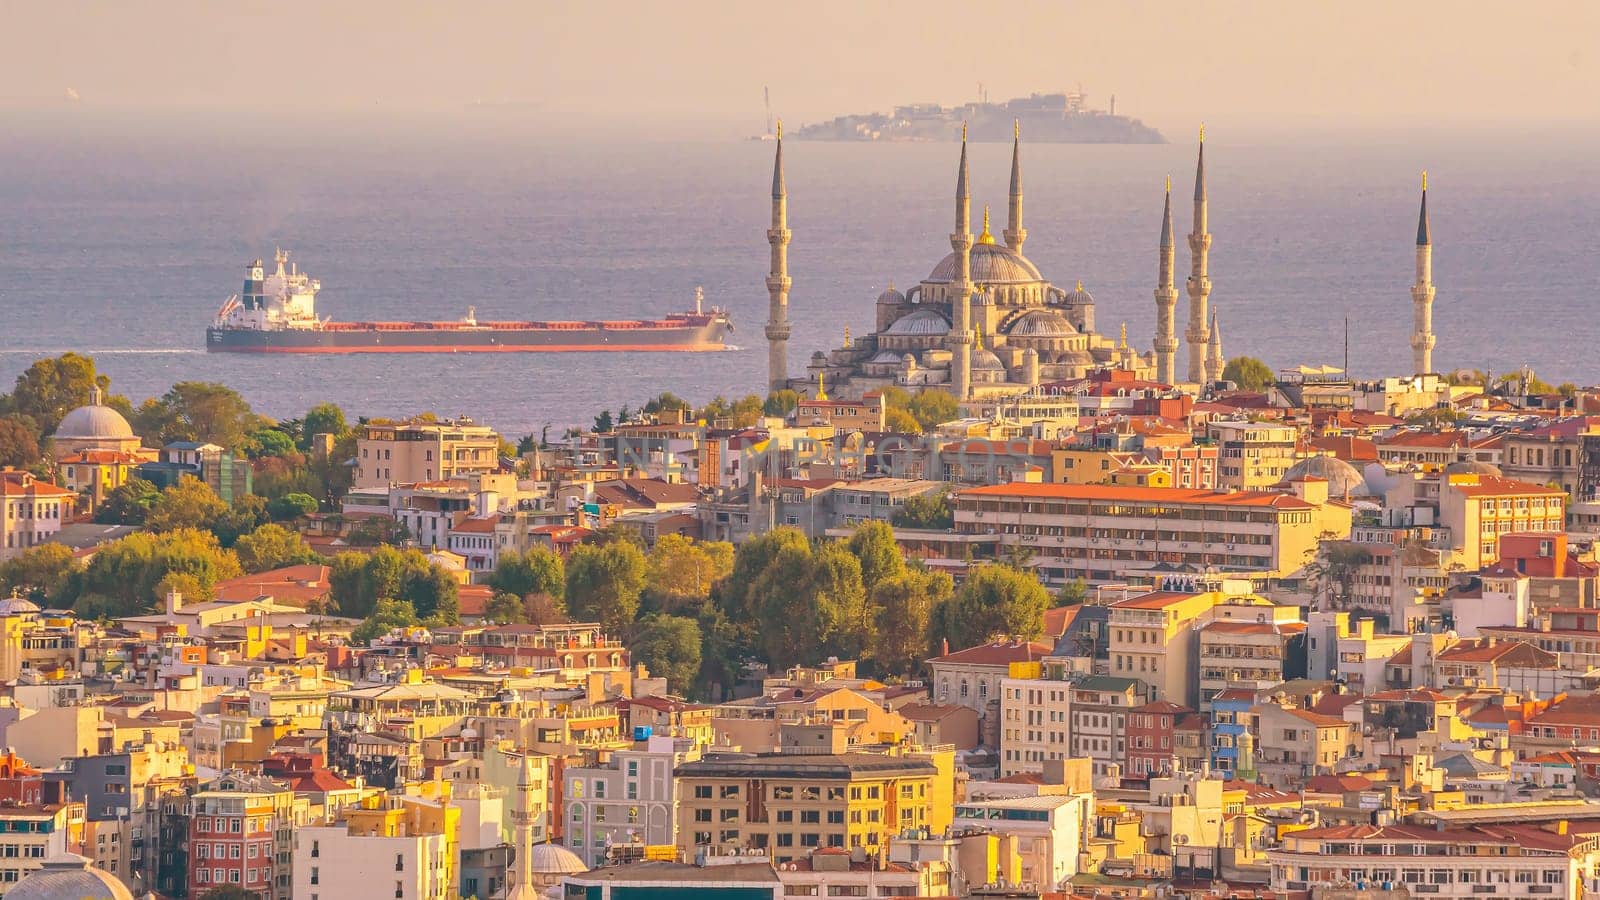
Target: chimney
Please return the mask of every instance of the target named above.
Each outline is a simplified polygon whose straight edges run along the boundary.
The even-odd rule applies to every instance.
[[[177,591],[169,591],[166,596],[165,600],[166,604],[166,614],[170,616],[175,615],[179,612],[182,604],[182,594]]]

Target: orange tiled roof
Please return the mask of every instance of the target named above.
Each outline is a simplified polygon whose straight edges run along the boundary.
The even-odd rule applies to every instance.
[[[1200,489],[1127,486],[1030,483],[1008,483],[971,488],[960,491],[958,497],[983,496],[1075,500],[1106,500],[1130,502],[1147,502],[1180,505],[1247,506],[1291,510],[1309,510],[1315,508],[1313,504],[1289,495],[1264,492],[1229,492]]]

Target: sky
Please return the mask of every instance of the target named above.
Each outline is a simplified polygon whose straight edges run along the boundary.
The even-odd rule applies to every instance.
[[[463,110],[476,103],[562,128],[619,122],[642,129],[759,131],[765,86],[780,117],[800,123],[911,102],[957,103],[975,98],[981,82],[993,99],[1082,86],[1097,107],[1115,93],[1119,111],[1168,129],[1203,120],[1255,128],[1549,121],[1592,124],[1600,115],[1590,91],[1600,80],[1600,3],[1577,0],[1512,5],[1466,0],[1396,2],[981,2],[936,0],[813,0],[809,2],[705,2],[425,3],[349,0],[333,3],[175,0],[136,4],[54,0],[0,3],[0,21],[10,38],[0,60],[0,110],[59,111],[72,115],[300,113],[408,117]]]

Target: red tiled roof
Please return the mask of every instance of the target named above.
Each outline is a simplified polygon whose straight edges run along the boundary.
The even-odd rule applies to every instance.
[[[1478,475],[1475,483],[1467,480],[1462,476],[1456,476],[1450,480],[1450,488],[1468,497],[1512,495],[1558,496],[1565,497],[1566,491],[1534,483],[1486,475]]]
[[[1200,489],[1102,485],[1079,485],[1017,482],[962,489],[957,497],[976,496],[1017,497],[1070,500],[1118,500],[1126,502],[1154,502],[1178,505],[1209,505],[1265,507],[1289,510],[1308,510],[1316,508],[1311,504],[1298,498],[1282,494],[1263,492],[1229,492]]]
[[[1036,642],[995,642],[961,650],[931,659],[931,663],[950,663],[968,665],[1007,666],[1014,662],[1030,662],[1039,659],[1053,651],[1052,645]]]

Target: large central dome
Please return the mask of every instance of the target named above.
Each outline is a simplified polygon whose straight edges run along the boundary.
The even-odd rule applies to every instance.
[[[976,243],[971,249],[970,273],[972,282],[976,284],[1040,282],[1044,280],[1038,269],[1021,254],[1001,244],[989,243]],[[952,252],[941,260],[926,280],[932,283],[948,283],[954,280],[958,261],[957,253]]]

